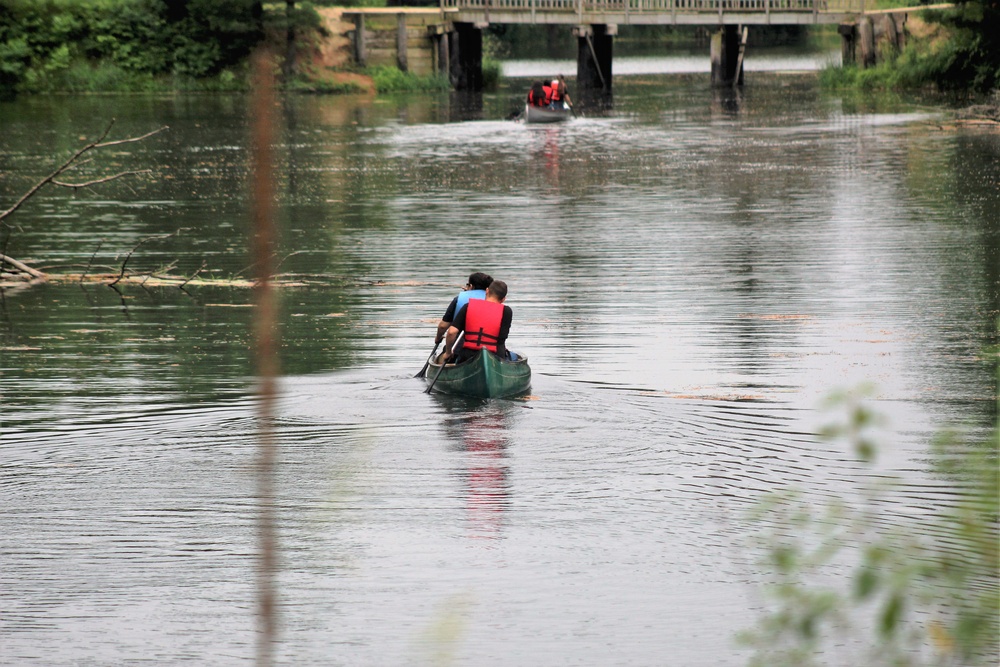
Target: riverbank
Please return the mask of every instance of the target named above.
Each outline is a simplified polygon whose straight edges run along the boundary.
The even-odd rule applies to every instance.
[[[197,15],[153,6],[140,10],[126,0],[107,0],[106,4],[25,2],[0,10],[5,25],[0,29],[0,95],[57,93],[132,92],[228,92],[249,90],[247,57],[261,42],[269,42],[276,54],[287,54],[285,13],[268,4],[260,16],[253,13],[251,3],[223,3],[211,11]],[[346,7],[298,7],[291,16],[296,38],[294,67],[282,68],[286,90],[308,93],[375,94],[381,92],[446,89],[450,86],[431,53],[427,28],[418,14],[429,10],[389,8],[371,13],[365,23],[365,57],[359,57],[353,38],[359,18]],[[824,85],[831,88],[919,89],[929,85],[943,90],[988,93],[1000,84],[1000,13],[976,1],[957,6],[926,9],[919,16],[907,14],[891,43],[878,45],[880,63],[873,67],[832,68],[822,76]],[[484,83],[488,90],[500,77],[498,57],[548,46],[544,60],[553,60],[557,41],[560,53],[575,54],[574,38],[566,31],[542,36],[542,26],[493,26],[484,32]],[[624,47],[642,35],[638,43],[669,50],[679,34],[666,27],[641,31],[623,25],[620,40]],[[770,34],[751,31],[752,54]],[[840,38],[828,28],[810,31],[839,42]],[[398,15],[406,14],[406,30],[401,31]],[[560,71],[572,74],[576,61]],[[616,64],[615,76],[629,74]],[[410,49],[400,48],[403,35]]]

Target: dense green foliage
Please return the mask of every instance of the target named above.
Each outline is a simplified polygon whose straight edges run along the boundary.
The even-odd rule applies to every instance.
[[[484,56],[482,64],[483,86],[484,90],[493,91],[497,90],[502,76],[502,66],[499,60]]]
[[[251,49],[263,37],[262,4],[257,0],[0,0],[0,88],[31,92],[160,88],[164,77],[174,78],[171,86],[176,87],[178,79],[190,80],[216,76],[218,86],[237,81],[231,71],[242,66]]]
[[[877,66],[866,69],[855,66],[832,68],[822,73],[821,79],[825,85],[832,87],[856,87],[864,89],[887,88],[918,88],[934,84],[940,90],[985,92],[1000,89],[1000,5],[994,0],[970,0],[945,9],[928,9],[923,12],[924,20],[943,28],[946,36],[941,39],[911,40],[900,53],[881,53],[882,59]]]
[[[1000,88],[1000,5],[994,0],[975,0],[957,3],[953,9],[937,10],[926,10],[926,19],[940,24],[951,30],[953,36],[943,48],[929,55],[935,74],[935,81],[943,88],[971,89],[985,91]]]

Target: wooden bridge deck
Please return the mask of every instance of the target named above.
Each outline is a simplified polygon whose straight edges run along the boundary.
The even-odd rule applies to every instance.
[[[865,13],[866,0],[441,0],[441,8],[449,20],[476,23],[663,25],[781,25],[838,24]],[[868,0],[868,7],[874,3]]]

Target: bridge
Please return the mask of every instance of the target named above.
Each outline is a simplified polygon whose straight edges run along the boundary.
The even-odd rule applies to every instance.
[[[397,13],[397,48],[400,67],[406,69],[407,11],[427,14],[425,26],[435,69],[448,74],[455,89],[478,90],[482,88],[482,30],[492,24],[531,24],[564,25],[571,27],[578,43],[576,89],[582,99],[591,102],[611,101],[613,44],[619,25],[681,25],[714,27],[710,42],[711,79],[714,86],[736,86],[743,82],[743,57],[747,46],[748,26],[785,25],[837,25],[842,39],[843,61],[872,65],[877,55],[876,39],[890,40],[892,49],[901,47],[906,19],[910,13],[938,5],[872,11],[873,0],[441,0],[438,8],[405,9],[401,8],[343,8],[344,16],[354,16],[354,48],[357,62],[365,63],[366,15]]]
[[[498,23],[592,25],[780,25],[839,24],[866,11],[866,0],[441,0],[441,8],[452,21],[480,24]],[[868,9],[872,8],[872,0],[868,0]]]
[[[742,82],[743,72],[742,64],[750,25],[811,25],[828,24],[845,25],[866,13],[865,0],[441,0],[441,9],[456,28],[459,45],[458,60],[459,81],[476,81],[476,61],[481,61],[481,36],[471,33],[492,23],[517,24],[557,24],[572,25],[578,41],[577,89],[586,95],[598,91],[609,100],[611,92],[613,39],[619,25],[693,25],[718,27],[711,40],[710,53],[713,85],[732,86]]]

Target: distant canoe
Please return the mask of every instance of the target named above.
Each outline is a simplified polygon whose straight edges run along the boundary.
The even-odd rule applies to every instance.
[[[524,118],[527,123],[553,123],[566,121],[572,117],[572,113],[570,109],[564,105],[563,109],[552,109],[548,107],[542,107],[526,104]]]
[[[457,365],[447,364],[443,368],[433,360],[429,363],[425,378],[429,386],[433,383],[433,390],[445,393],[480,398],[500,398],[514,396],[525,393],[530,389],[531,371],[526,357],[520,357],[515,361],[504,360],[484,349],[478,355]]]

